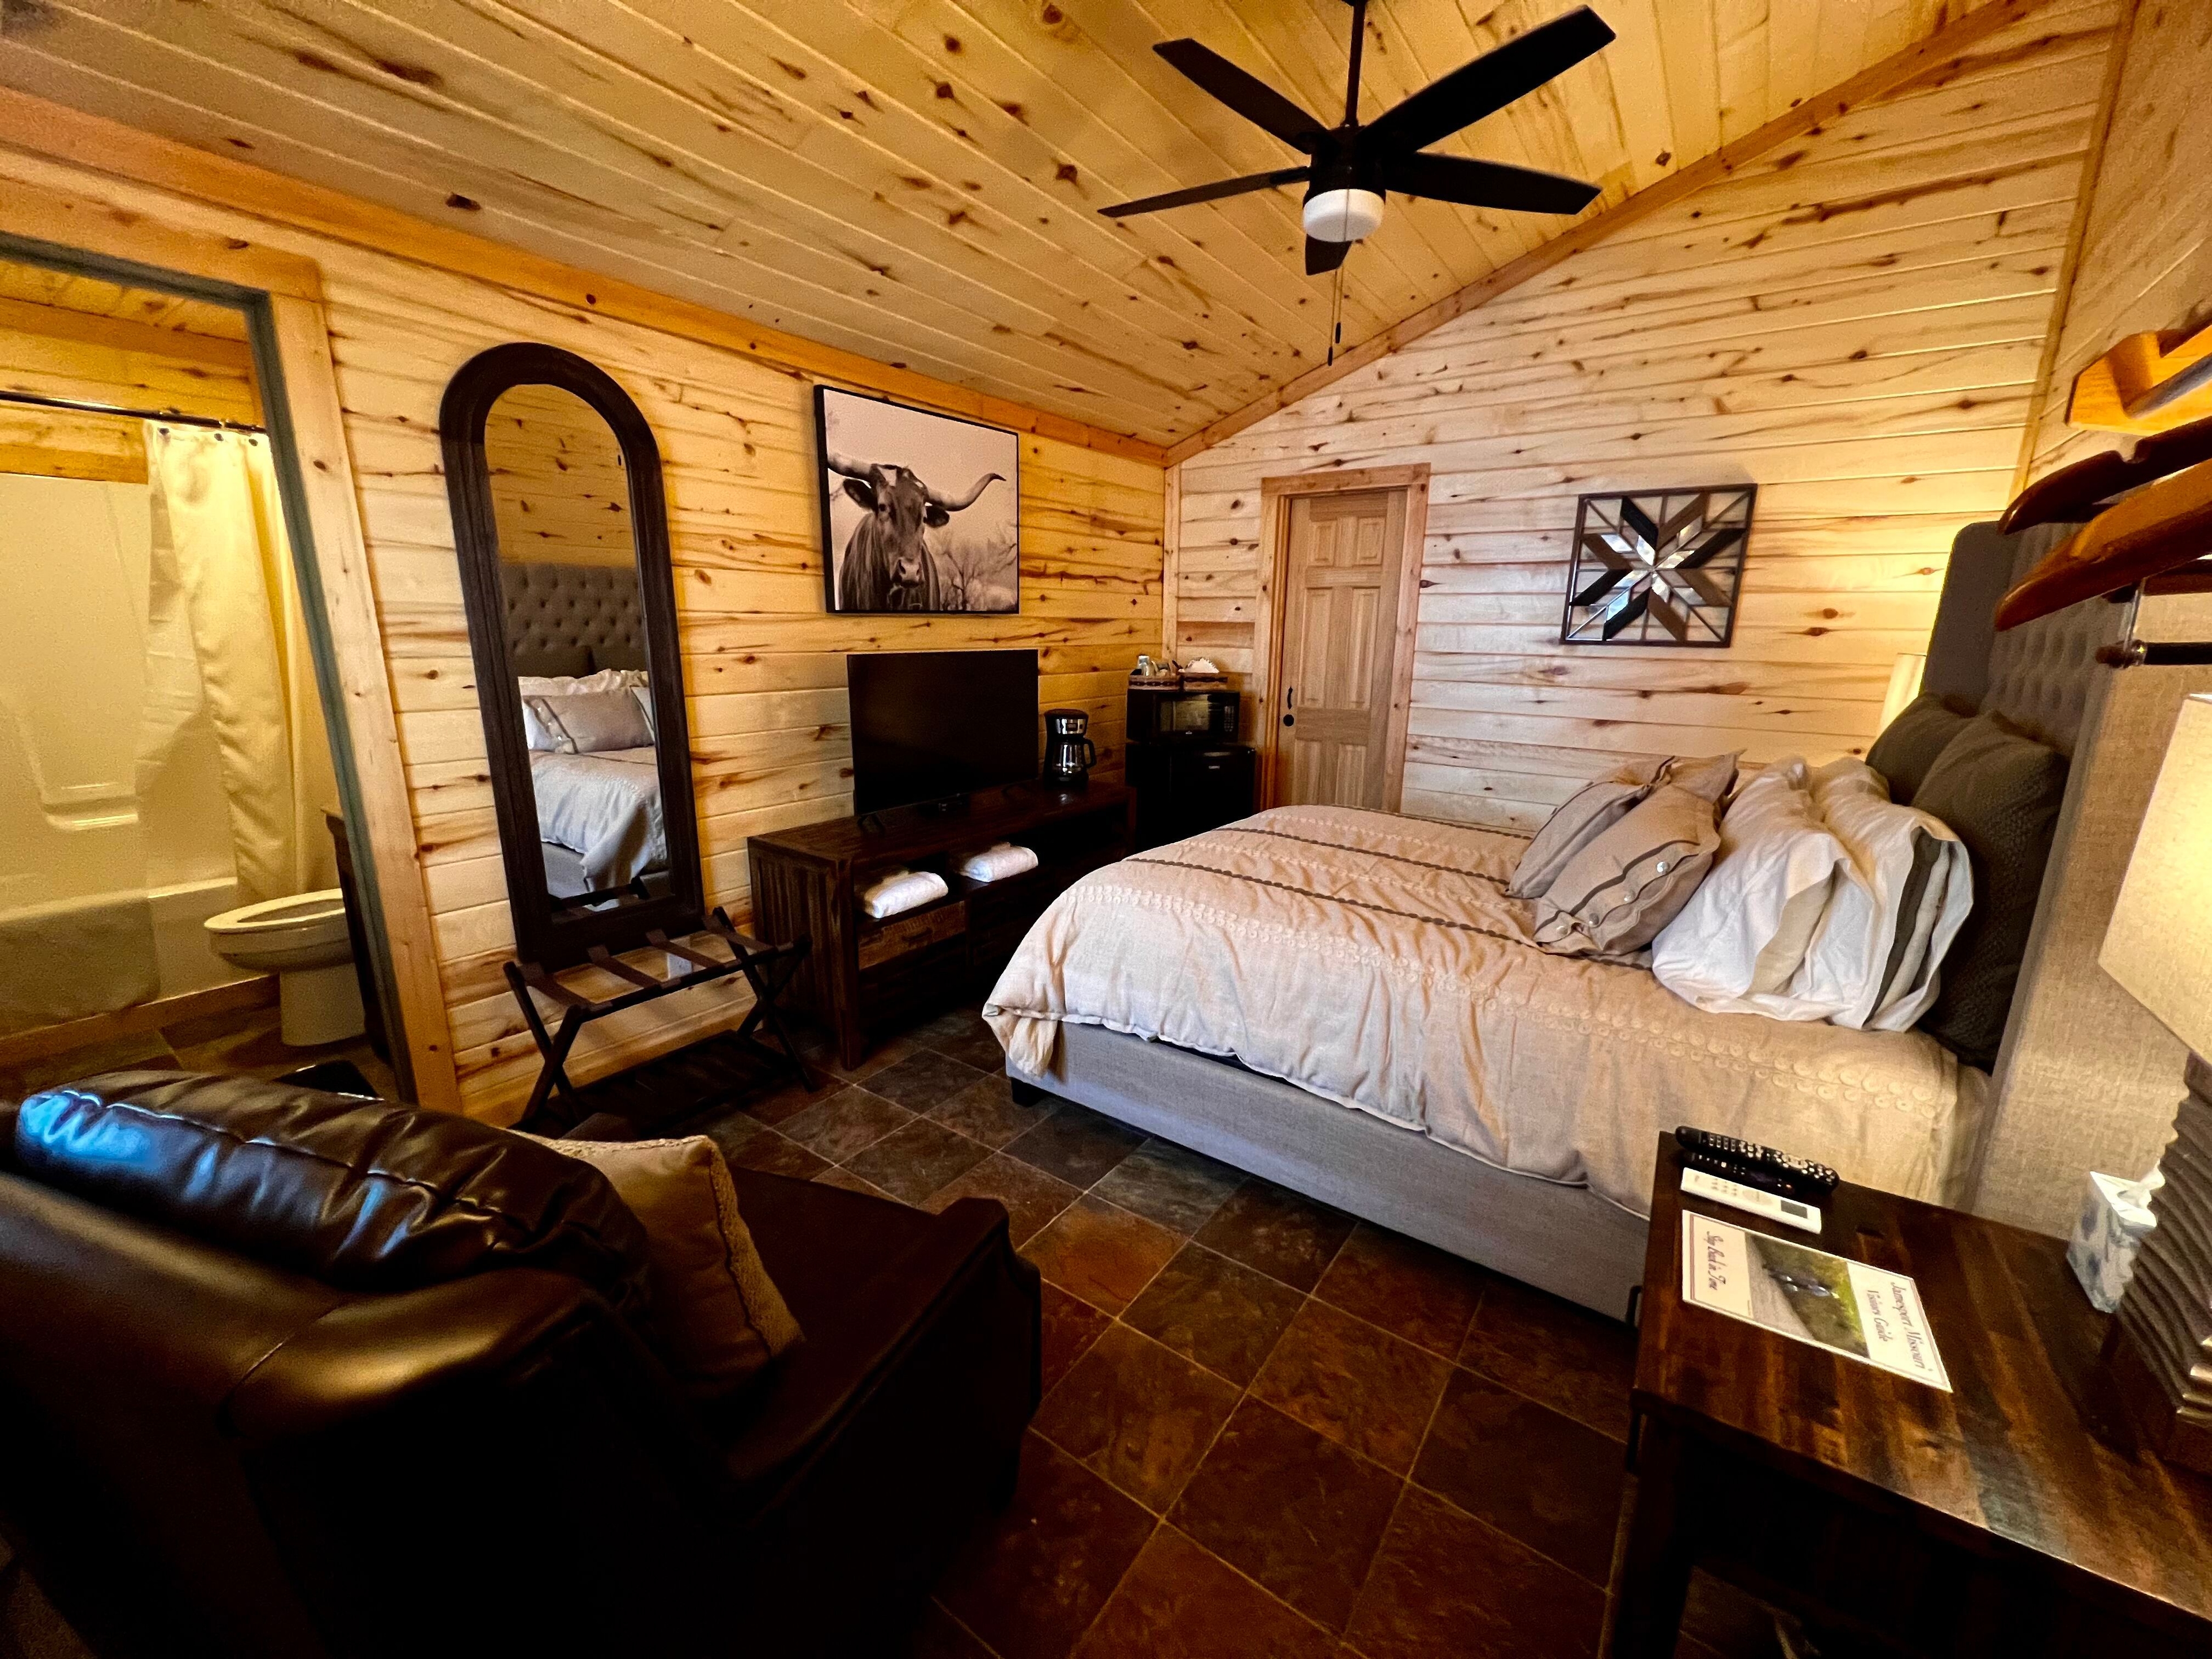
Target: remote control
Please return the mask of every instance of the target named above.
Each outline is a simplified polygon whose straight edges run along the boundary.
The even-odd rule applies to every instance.
[[[1674,1132],[1683,1165],[1808,1202],[1825,1200],[1839,1182],[1837,1171],[1815,1161],[1791,1157],[1775,1149],[1745,1139],[1684,1126]]]
[[[1822,1212],[1816,1206],[1722,1177],[1700,1168],[1685,1167],[1680,1185],[1684,1193],[1725,1204],[1817,1234],[1822,1230]]]

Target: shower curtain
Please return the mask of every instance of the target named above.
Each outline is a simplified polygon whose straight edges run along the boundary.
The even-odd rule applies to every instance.
[[[187,721],[204,706],[216,732],[241,904],[335,886],[335,855],[321,817],[337,800],[331,761],[270,452],[263,435],[149,422],[146,428],[152,524],[145,714],[137,758],[139,793],[144,797]]]

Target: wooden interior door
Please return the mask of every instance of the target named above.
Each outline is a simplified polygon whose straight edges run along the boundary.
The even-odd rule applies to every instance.
[[[1406,497],[1401,490],[1293,496],[1290,501],[1284,568],[1284,624],[1275,714],[1279,722],[1275,805],[1328,804],[1377,809],[1386,806],[1387,736],[1404,542]]]

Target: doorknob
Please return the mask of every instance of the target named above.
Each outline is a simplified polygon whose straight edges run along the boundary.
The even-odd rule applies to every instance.
[[[1295,726],[1295,716],[1286,713],[1282,718],[1282,725],[1286,727]]]

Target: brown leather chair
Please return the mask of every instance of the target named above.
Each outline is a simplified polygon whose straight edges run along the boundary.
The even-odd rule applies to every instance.
[[[996,1204],[963,1200],[936,1217],[828,1187],[734,1170],[745,1220],[806,1339],[733,1397],[702,1407],[682,1396],[651,1352],[636,1224],[590,1166],[468,1121],[244,1079],[117,1073],[0,1109],[0,1526],[64,1614],[102,1656],[249,1656],[755,1655],[884,1652],[979,1510],[1010,1494],[1024,1429],[1038,1401],[1039,1289]]]

